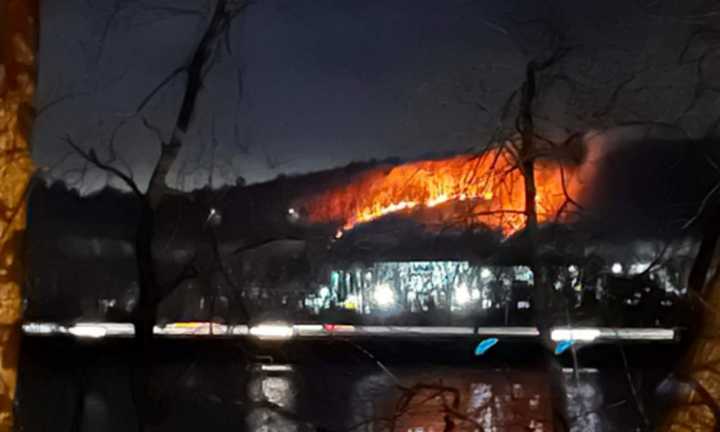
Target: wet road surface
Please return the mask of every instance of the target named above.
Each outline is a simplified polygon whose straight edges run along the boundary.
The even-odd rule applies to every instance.
[[[393,341],[351,343],[346,341],[263,344],[232,341],[187,341],[165,340],[157,343],[150,380],[155,402],[147,431],[321,431],[328,432],[393,430],[407,432],[441,432],[447,430],[492,431],[617,431],[650,430],[669,402],[667,377],[681,350],[673,345],[596,346],[576,351],[576,369],[571,351],[557,358],[537,345],[523,343],[501,343],[479,358],[473,354],[474,342],[442,341],[409,342]],[[138,419],[132,391],[133,365],[130,341],[99,341],[90,343],[58,338],[26,338],[23,342],[17,412],[18,429],[24,431],[136,431]]]

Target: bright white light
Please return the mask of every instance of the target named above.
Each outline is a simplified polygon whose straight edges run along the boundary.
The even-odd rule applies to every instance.
[[[319,290],[318,295],[322,298],[324,299],[330,296],[330,291],[327,286],[322,286]]]
[[[518,301],[517,304],[517,308],[520,309],[529,309],[530,307],[530,302],[528,301]]]
[[[210,207],[208,216],[206,222],[214,226],[219,226],[222,221],[222,216],[215,208],[211,208]]]
[[[593,341],[601,335],[601,331],[599,329],[591,328],[576,328],[574,329],[553,329],[551,332],[551,339],[556,342],[561,341],[584,341],[589,342]]]
[[[466,284],[462,283],[456,287],[455,294],[455,298],[458,304],[462,305],[466,304],[471,301],[471,297],[470,293]]]
[[[572,368],[563,368],[562,371],[567,374],[570,373],[574,373],[576,372],[584,374],[594,374],[598,373],[598,369],[594,368],[576,368],[578,369]]]
[[[395,301],[395,295],[393,291],[389,285],[384,283],[376,285],[374,292],[374,299],[377,304],[382,307],[387,307],[392,305]]]
[[[574,265],[570,265],[568,268],[569,273],[576,275],[578,272],[578,267]]]
[[[614,274],[618,274],[622,273],[623,269],[623,267],[620,263],[616,262],[617,263],[612,264],[611,271]]]
[[[298,221],[300,218],[300,214],[296,209],[291,207],[287,211],[288,218],[292,221]]]
[[[664,328],[620,328],[618,329],[604,329],[603,334],[603,338],[618,340],[675,340],[676,335],[674,329]]]
[[[59,325],[52,323],[24,323],[22,327],[23,332],[27,334],[42,335],[48,335],[60,332]]]
[[[489,299],[483,299],[481,304],[483,309],[487,309],[491,308],[493,304],[491,300]]]
[[[290,372],[294,369],[291,365],[279,364],[264,364],[260,365],[260,370],[264,372]]]
[[[442,194],[438,196],[438,197],[430,199],[426,202],[426,205],[431,208],[443,203],[449,200],[450,198],[447,194]]]
[[[291,326],[284,324],[262,324],[251,327],[249,331],[251,335],[263,339],[288,339],[293,336],[293,329]]]
[[[489,278],[492,276],[492,272],[488,269],[487,268],[483,268],[481,271],[481,277],[485,279]]]
[[[297,324],[293,326],[293,337],[301,337],[305,336],[307,337],[320,336],[324,336],[324,329],[322,325],[318,324]]]
[[[629,273],[632,274],[639,274],[644,272],[650,267],[651,263],[649,262],[643,262],[639,263],[631,264],[629,268]]]
[[[69,328],[68,331],[71,335],[81,338],[101,338],[107,335],[107,330],[103,326],[91,324],[76,324]]]

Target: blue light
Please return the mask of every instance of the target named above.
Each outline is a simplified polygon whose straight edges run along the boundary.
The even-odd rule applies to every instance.
[[[559,342],[556,346],[555,351],[555,355],[557,355],[561,354],[573,345],[574,341],[572,340],[566,340]]]
[[[498,343],[498,339],[496,338],[487,338],[480,342],[476,347],[474,352],[476,356],[479,356],[484,354],[491,348]]]

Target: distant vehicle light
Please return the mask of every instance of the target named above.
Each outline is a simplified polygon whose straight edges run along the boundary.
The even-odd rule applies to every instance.
[[[330,333],[341,333],[354,332],[356,328],[352,325],[332,324],[323,324],[323,328],[325,332]]]
[[[621,274],[623,271],[623,265],[618,262],[614,263],[613,263],[611,267],[611,272],[614,274]]]
[[[589,342],[593,341],[601,335],[600,329],[590,328],[585,328],[565,329],[559,328],[551,330],[551,339],[556,342],[563,341],[578,341]]]
[[[293,338],[298,336],[303,337],[324,336],[324,329],[322,325],[318,324],[294,324],[293,327]]]
[[[76,324],[67,329],[68,333],[76,337],[81,338],[102,338],[106,336],[107,330],[104,326],[95,324]]]
[[[292,327],[286,324],[279,324],[261,324],[250,328],[249,333],[253,336],[257,337],[260,339],[288,339],[292,337],[294,332]]]
[[[528,301],[518,301],[517,304],[517,309],[529,309],[530,307],[530,302]]]
[[[168,327],[181,328],[196,329],[207,325],[207,323],[203,322],[174,322],[176,323],[172,323],[168,324]]]
[[[231,332],[231,328],[224,324],[209,322],[176,322],[172,323],[169,323],[162,326],[156,326],[153,333],[179,336],[210,335],[226,335]]]
[[[388,307],[394,304],[395,300],[395,295],[391,287],[387,284],[383,283],[376,286],[374,292],[374,299],[377,304],[382,307]]]
[[[263,372],[292,372],[293,370],[292,365],[282,364],[260,364],[259,369]]]
[[[50,335],[60,333],[60,325],[53,323],[24,323],[22,327],[23,332],[27,334],[38,335]]]
[[[566,374],[574,373],[591,374],[596,374],[600,371],[596,368],[574,368],[564,367],[566,368],[562,368],[562,372]]]

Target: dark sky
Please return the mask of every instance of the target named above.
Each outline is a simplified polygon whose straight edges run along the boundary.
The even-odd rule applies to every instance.
[[[229,37],[230,49],[220,49],[199,101],[198,113],[178,168],[188,174],[174,179],[179,187],[190,188],[208,184],[208,166],[215,165],[214,185],[242,176],[251,182],[267,180],[281,173],[299,173],[342,165],[352,161],[395,156],[407,158],[479,148],[487,143],[503,103],[520,82],[526,60],[543,43],[537,36],[537,17],[549,17],[563,25],[585,54],[569,66],[594,84],[644,66],[641,77],[632,83],[641,97],[625,104],[641,104],[642,115],[653,120],[669,120],[689,96],[694,68],[656,66],[672,63],[695,23],[683,18],[697,10],[702,1],[672,7],[656,2],[626,1],[594,2],[561,1],[385,0],[258,0],[234,23]],[[78,184],[80,164],[60,138],[69,134],[80,145],[106,149],[114,130],[121,167],[129,166],[142,184],[159,150],[157,139],[137,118],[128,118],[145,95],[185,59],[208,21],[201,15],[168,11],[167,7],[208,11],[210,2],[190,1],[63,0],[42,2],[39,82],[36,104],[41,111],[34,132],[34,158],[54,176],[68,180],[87,192],[104,184],[104,176],[92,171]],[[176,80],[153,99],[145,111],[147,119],[168,134],[180,99],[181,80]],[[578,102],[561,89],[547,103],[550,112],[572,111]],[[692,128],[708,109],[717,109],[717,100],[704,101],[680,120]],[[243,81],[242,97],[238,98],[238,75]],[[657,105],[658,97],[667,102],[665,107]]]

